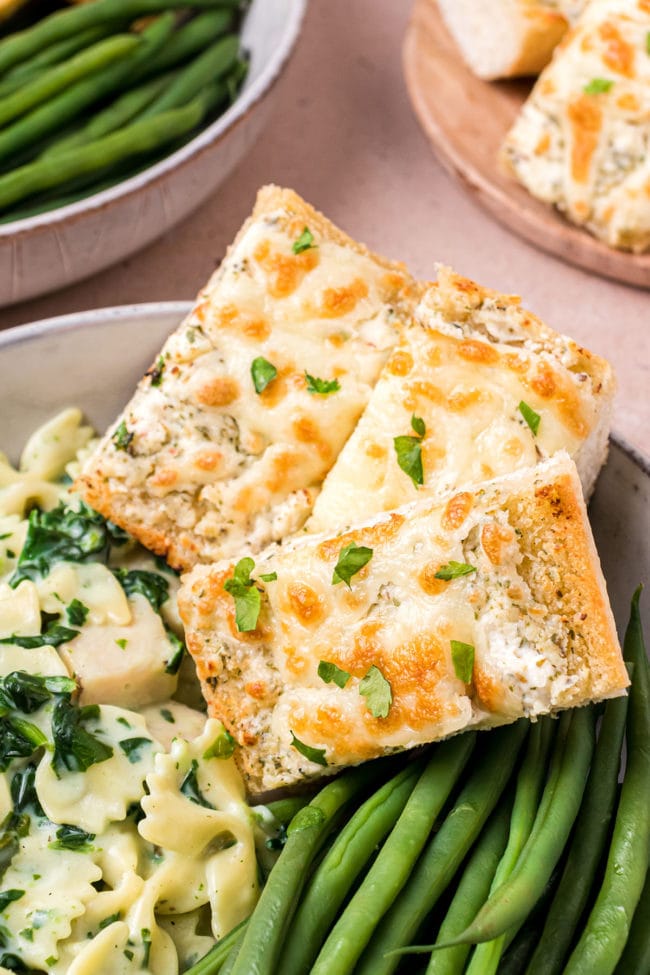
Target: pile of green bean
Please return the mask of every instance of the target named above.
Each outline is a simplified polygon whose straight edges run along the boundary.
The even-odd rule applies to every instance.
[[[239,0],[95,0],[89,3],[56,12],[0,40],[0,220],[6,222],[61,206],[109,187],[174,150],[233,102],[247,71],[237,32],[241,14]]]
[[[435,746],[424,755],[381,761],[353,769],[325,786],[310,800],[285,800],[270,807],[286,828],[286,842],[251,917],[219,942],[187,975],[389,975],[397,970],[428,975],[516,975],[648,975],[650,971],[650,884],[648,877],[650,834],[650,677],[639,615],[640,588],[635,594],[623,649],[633,679],[629,696],[562,714],[559,720],[524,721],[484,734],[467,733]],[[624,740],[628,753],[622,786],[619,777]]]

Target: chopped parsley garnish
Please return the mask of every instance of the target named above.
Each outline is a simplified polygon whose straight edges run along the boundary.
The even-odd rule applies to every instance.
[[[614,83],[613,80],[596,77],[589,81],[583,88],[584,92],[589,95],[594,95],[608,92],[612,88]]]
[[[316,764],[326,767],[328,764],[325,749],[321,749],[310,746],[299,740],[291,730],[292,739],[291,744],[300,754]],[[303,812],[304,810],[299,811]]]
[[[2,716],[0,720],[0,771],[5,772],[14,758],[29,758],[38,748],[47,743],[47,738],[37,726],[17,716]]]
[[[373,549],[365,546],[358,546],[353,542],[341,549],[332,577],[332,585],[344,582],[351,589],[350,580],[357,573],[369,562],[373,555]]]
[[[48,844],[49,848],[62,850],[63,849],[79,852],[88,852],[92,850],[92,842],[95,838],[95,834],[89,833],[76,826],[63,824],[57,831],[56,834],[57,839]]]
[[[78,599],[74,598],[66,609],[66,615],[69,623],[75,626],[83,626],[89,614],[89,608]]]
[[[55,694],[65,694],[69,695],[77,688],[74,679],[63,677],[45,677],[28,673],[23,671],[14,671],[0,679],[0,706],[12,710],[17,710],[29,715],[41,707]]]
[[[134,738],[124,739],[119,741],[120,747],[127,757],[131,764],[135,764],[140,760],[142,749],[152,744],[151,739],[144,737],[132,737]]]
[[[334,683],[340,688],[344,688],[348,682],[351,675],[333,663],[322,660],[320,660],[317,672],[319,677],[326,683]]]
[[[366,705],[373,717],[384,718],[388,715],[392,702],[392,692],[390,683],[384,676],[379,668],[373,665],[359,684],[359,692],[366,700]]]
[[[541,418],[539,414],[535,411],[527,404],[522,400],[518,406],[519,411],[532,432],[534,436],[536,436],[539,428]]]
[[[251,375],[256,393],[261,394],[266,388],[277,376],[277,369],[273,364],[263,357],[256,357],[251,364]]]
[[[327,395],[339,391],[341,387],[338,379],[328,380],[312,376],[307,371],[305,374],[307,393],[319,395]]]
[[[261,594],[254,584],[254,580],[249,577],[255,565],[254,560],[248,556],[238,561],[234,569],[233,577],[225,581],[224,588],[233,598],[235,603],[235,618],[237,629],[241,632],[248,632],[256,629],[261,605]]]
[[[435,574],[434,578],[446,581],[452,580],[460,577],[474,573],[477,571],[476,567],[465,563],[457,562],[453,560],[442,566]]]
[[[475,650],[474,646],[460,641],[451,640],[451,653],[454,670],[457,678],[467,684],[471,682],[474,664]]]
[[[292,243],[292,252],[297,255],[315,246],[314,242],[314,238],[312,233],[306,225],[299,237]]]
[[[0,534],[0,541],[3,541],[13,536],[13,532],[5,532],[7,533]]]
[[[128,639],[124,638],[119,638],[115,640],[115,642],[120,649],[125,650],[128,644]]]
[[[270,573],[260,574],[259,578],[265,582],[277,581],[277,572],[272,572]]]
[[[151,367],[151,369],[147,371],[146,375],[150,378],[151,386],[158,387],[161,385],[165,366],[165,359],[161,354],[156,361],[155,365]]]
[[[47,513],[35,508],[30,514],[26,539],[16,569],[9,582],[13,589],[25,578],[35,582],[46,576],[55,564],[63,561],[70,562],[107,561],[110,547],[124,543],[128,538],[127,534],[80,501],[77,511],[62,504]]]
[[[10,637],[0,639],[0,644],[12,644],[27,649],[32,649],[44,646],[51,646],[56,647],[75,638],[79,634],[78,630],[69,628],[56,623],[51,623],[44,632],[37,636],[19,636],[14,634]]]
[[[182,781],[180,787],[180,792],[191,801],[199,805],[209,809],[214,809],[214,806],[204,797],[199,788],[197,772],[198,768],[198,761],[193,759],[190,767]]]
[[[91,765],[111,759],[114,750],[84,727],[87,722],[97,720],[100,714],[99,706],[95,704],[77,708],[66,698],[59,698],[54,707],[52,717],[52,729],[54,744],[52,767],[58,778],[64,770],[72,772],[85,772]]]
[[[135,435],[133,431],[127,430],[126,421],[122,420],[111,437],[113,443],[118,450],[123,450],[129,452]]]
[[[152,940],[150,930],[144,927],[141,931],[141,937],[143,944],[143,953],[142,968],[147,969],[149,964]]]
[[[9,904],[20,899],[24,896],[25,892],[24,890],[13,889],[9,889],[4,891],[0,891],[0,913],[4,912]]]
[[[222,759],[226,759],[231,757],[236,747],[237,743],[234,737],[225,729],[215,738],[215,739],[202,755],[205,760],[212,758]]]
[[[102,930],[104,929],[113,923],[121,919],[121,913],[122,912],[118,911],[111,915],[110,915],[99,922],[98,930]]]
[[[161,708],[160,713],[162,717],[166,722],[171,723],[175,723],[175,719],[172,712],[167,708]]]
[[[395,437],[393,441],[398,465],[411,479],[416,487],[423,484],[423,471],[421,447],[421,441],[427,431],[424,421],[421,417],[413,415],[411,419],[411,426],[417,436],[405,435]]]

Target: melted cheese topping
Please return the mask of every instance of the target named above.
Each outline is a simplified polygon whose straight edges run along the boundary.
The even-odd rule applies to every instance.
[[[611,617],[592,592],[602,582],[597,564],[588,569],[591,541],[575,467],[565,453],[536,467],[436,500],[424,500],[334,537],[304,535],[269,554],[254,568],[255,579],[275,571],[278,580],[258,584],[263,592],[262,611],[254,633],[237,633],[232,597],[222,587],[233,568],[223,563],[211,569],[197,568],[187,578],[180,599],[189,642],[213,712],[222,716],[236,736],[250,746],[241,757],[255,791],[263,791],[323,773],[323,769],[291,746],[293,734],[305,745],[323,750],[330,770],[388,752],[437,739],[473,725],[496,725],[523,715],[533,716],[621,690],[628,683]],[[333,583],[333,571],[342,549],[351,543],[373,549],[369,563],[352,577],[350,586]],[[375,666],[391,688],[392,703],[386,716],[375,716],[362,693],[362,681]],[[459,678],[452,656],[452,640],[474,647],[473,679],[467,684]],[[320,661],[330,662],[351,676],[343,688],[318,676]],[[435,573],[453,561],[477,570],[448,582]],[[584,641],[592,642],[593,663],[584,655]],[[587,636],[584,628],[595,624],[600,636]],[[598,640],[604,644],[603,657],[596,663]],[[571,561],[577,559],[581,575],[572,575]],[[606,658],[612,669],[602,678]],[[571,589],[569,608],[563,588]]]
[[[438,284],[427,292],[417,310],[417,321],[405,334],[383,371],[364,414],[326,480],[308,525],[310,531],[323,531],[358,522],[374,512],[389,510],[414,499],[423,491],[444,491],[514,471],[565,449],[576,459],[588,495],[595,475],[588,452],[583,463],[584,446],[601,421],[604,399],[607,414],[612,382],[607,367],[569,340],[545,328],[513,299],[486,291],[445,269],[440,269]],[[393,438],[415,434],[410,421],[414,414],[425,422],[425,434],[417,443],[420,448],[424,483],[418,487],[399,465]],[[518,406],[523,401],[541,417],[537,434],[532,431]]]
[[[183,565],[233,554],[246,547],[254,551],[300,528],[310,511],[319,486],[366,405],[371,389],[396,337],[398,305],[409,278],[313,225],[311,246],[295,254],[294,247],[305,225],[298,212],[277,207],[249,220],[187,320],[167,342],[158,361],[156,385],[147,376],[120,419],[133,436],[127,451],[113,443],[117,423],[84,470],[87,497],[157,551],[171,547],[173,563]],[[250,370],[258,357],[271,364],[278,374],[258,394]],[[309,393],[306,375],[339,383],[339,388],[326,395]]]
[[[533,195],[560,208],[573,222],[583,225],[611,246],[642,252],[650,247],[650,60],[647,49],[647,37],[650,30],[650,9],[644,0],[591,0],[576,27],[540,77],[505,142],[503,152],[512,171]]]

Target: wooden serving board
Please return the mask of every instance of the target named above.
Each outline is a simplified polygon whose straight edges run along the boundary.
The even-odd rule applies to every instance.
[[[533,244],[559,258],[600,275],[640,287],[650,288],[650,254],[637,255],[612,249],[566,221],[558,211],[531,196],[521,185],[500,171],[497,160],[498,150],[531,86],[530,81],[486,82],[477,78],[465,64],[439,13],[435,0],[415,0],[403,47],[403,64],[408,91],[417,116],[438,158],[447,171],[460,180],[482,205],[511,230]]]

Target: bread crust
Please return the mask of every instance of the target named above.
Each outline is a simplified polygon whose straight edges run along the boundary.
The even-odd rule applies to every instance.
[[[254,209],[185,320],[167,342],[123,412],[84,467],[76,486],[87,502],[179,569],[221,557],[246,547],[254,551],[300,528],[310,511],[321,482],[362,411],[382,365],[420,291],[401,264],[377,256],[343,232],[291,190],[270,186],[260,189]],[[340,382],[336,395],[313,395],[305,378],[307,374]],[[262,390],[253,389],[252,363],[259,359],[277,372]],[[306,227],[309,234],[295,250]]]
[[[233,599],[223,588],[233,571],[232,562],[196,568],[183,580],[179,605],[210,713],[222,720],[241,745],[237,758],[251,794],[256,795],[336,771],[341,767],[476,727],[485,728],[621,694],[628,682],[574,463],[563,453],[539,465],[457,492],[421,500],[333,537],[303,535],[277,549],[262,553],[253,572],[263,602],[256,631],[240,634],[235,624]],[[351,542],[373,549],[369,563],[351,579],[351,587],[332,583],[332,572],[342,548]],[[360,691],[360,681],[375,666],[391,686],[392,702],[386,716],[374,716]],[[474,647],[472,678],[468,685],[459,679],[452,659],[451,640]],[[351,675],[344,687],[326,683],[316,673],[322,659]],[[324,751],[327,768],[308,760],[291,745],[293,735],[304,744]],[[435,573],[454,560],[476,570],[451,580],[440,580]],[[260,575],[276,572],[277,581],[261,582]]]

